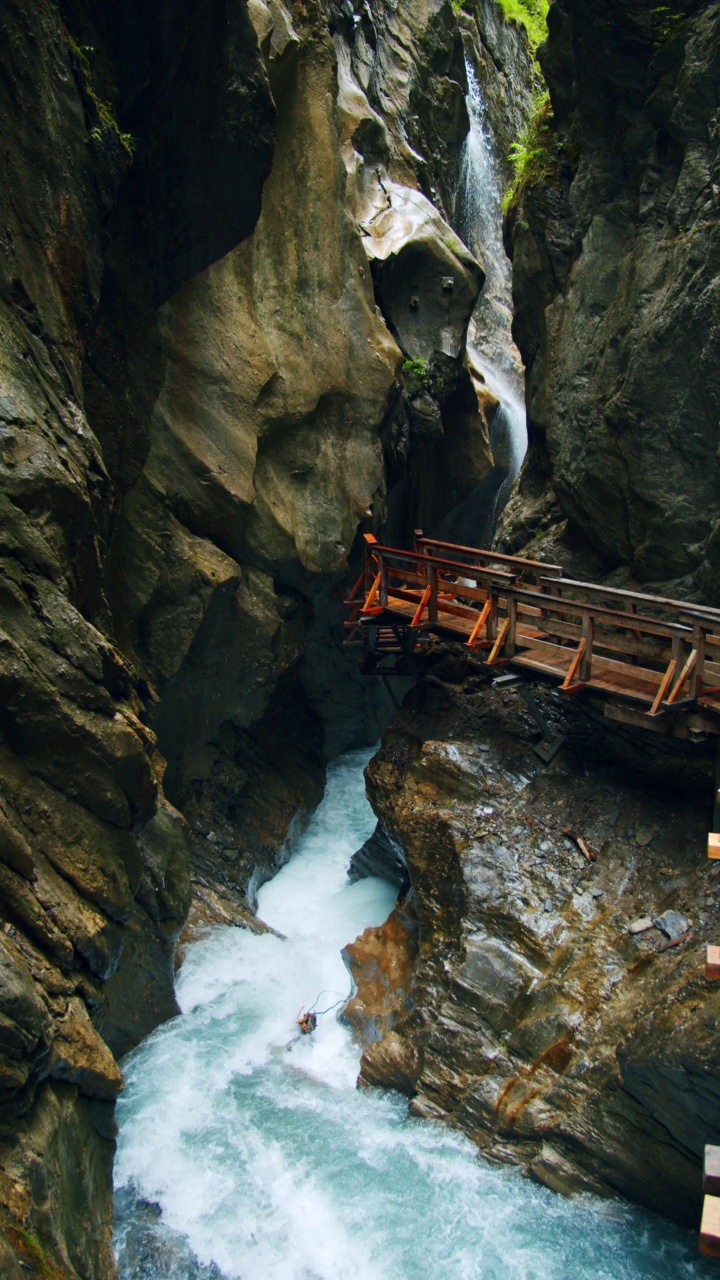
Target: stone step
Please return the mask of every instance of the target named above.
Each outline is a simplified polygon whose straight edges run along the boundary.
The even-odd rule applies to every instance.
[[[704,1150],[704,1163],[703,1190],[705,1194],[720,1198],[720,1147],[708,1144]]]
[[[703,1208],[700,1234],[699,1247],[701,1254],[713,1257],[720,1257],[720,1197],[706,1194],[703,1201]]]
[[[710,979],[720,979],[720,946],[708,945],[706,951],[706,977]]]

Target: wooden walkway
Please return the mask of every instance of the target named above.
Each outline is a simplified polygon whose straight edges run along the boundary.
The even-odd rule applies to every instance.
[[[428,633],[464,643],[487,667],[509,666],[512,670],[555,682],[566,696],[591,694],[602,699],[607,717],[666,734],[686,738],[706,734],[720,735],[720,609],[565,578],[560,566],[430,539],[417,532],[412,552],[384,546],[365,534],[365,565],[347,601],[346,644],[363,650],[363,670],[378,675],[409,673],[415,648],[427,640]]]

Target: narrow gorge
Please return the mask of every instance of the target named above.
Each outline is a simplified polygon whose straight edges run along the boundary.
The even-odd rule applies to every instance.
[[[562,568],[567,578],[718,608],[719,4],[710,0],[607,0],[363,0],[161,0],[151,9],[135,0],[6,0],[0,15],[0,476],[0,1274],[11,1280],[192,1280],[420,1277],[649,1277],[714,1273],[697,1255],[704,1144],[720,1141],[720,996],[704,970],[705,944],[720,943],[717,881],[705,856],[716,776],[713,733],[692,727],[683,740],[602,718],[592,701],[533,684],[533,704],[464,643],[430,638],[378,679],[350,645],[347,605],[371,540],[410,552],[418,529],[437,539]],[[564,749],[541,761],[532,707]],[[298,1005],[322,1013],[312,1036],[298,1034]]]

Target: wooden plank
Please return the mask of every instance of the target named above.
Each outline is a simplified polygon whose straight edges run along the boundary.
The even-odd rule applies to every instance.
[[[708,833],[707,853],[708,857],[715,860],[720,859],[720,833]]]
[[[608,700],[603,703],[603,711],[605,718],[668,737],[672,736],[687,740],[690,735],[687,725],[662,716],[658,716],[652,719],[648,717],[646,711],[629,705]]]
[[[720,1197],[705,1194],[703,1201],[703,1205],[699,1245],[700,1253],[706,1256],[720,1257]]]
[[[677,659],[671,658],[666,671],[661,682],[649,713],[648,714],[652,716],[656,715],[661,704],[665,697],[674,677],[677,665]]]
[[[474,556],[480,560],[486,559],[492,562],[506,563],[539,570],[548,575],[561,576],[563,572],[562,567],[547,563],[478,548],[474,548],[416,535],[416,541],[424,547],[436,547]]]
[[[655,641],[650,638],[639,638],[624,631],[598,629],[596,624],[593,647],[593,651],[606,651],[640,658],[646,661],[656,661],[665,667],[668,659],[668,646],[665,638]],[[519,617],[533,618],[537,627],[542,629],[548,634],[573,641],[577,644],[582,635],[582,626],[580,622],[570,622],[544,616],[545,612],[519,602],[518,607]],[[720,664],[718,664],[718,675],[720,679]],[[600,623],[601,628],[606,624]]]
[[[703,1190],[705,1194],[720,1195],[720,1146],[706,1144],[704,1150]],[[720,948],[714,948],[720,952]]]
[[[566,676],[561,686],[562,691],[568,691],[572,686],[586,650],[586,639],[583,637],[572,660]]]
[[[510,618],[506,616],[501,625],[497,637],[487,660],[487,665],[495,665],[498,660],[504,645],[505,639],[510,628]]]
[[[625,601],[647,604],[674,613],[679,617],[696,618],[700,616],[715,621],[720,627],[720,609],[710,606],[696,604],[671,598],[658,597],[650,594],[610,587],[568,578],[549,577],[548,582],[555,586],[581,589],[589,594]]]
[[[491,609],[491,601],[489,598],[485,603],[483,609],[479,615],[466,645],[471,648],[476,644],[479,633],[485,625]]]
[[[691,628],[681,623],[667,623],[637,615],[599,607],[586,602],[553,596],[552,599],[528,588],[516,585],[512,589],[512,593],[518,601],[522,601],[542,607],[543,600],[546,607],[561,613],[573,615],[580,617],[584,614],[591,614],[596,622],[601,621],[635,631],[672,638],[676,635],[689,639],[692,634]]]
[[[706,977],[710,979],[720,979],[720,946],[712,945],[707,945],[706,952]],[[720,1148],[714,1148],[718,1152],[717,1175],[717,1187],[713,1190],[713,1194],[720,1194]]]
[[[411,551],[402,550],[377,544],[373,549],[373,554],[378,557],[383,556],[390,561],[400,561],[427,566],[429,562],[434,564],[443,571],[449,572],[457,576],[465,576],[482,580],[494,580],[511,584],[515,582],[517,575],[502,569],[492,569],[468,565],[462,562],[450,560],[438,557],[431,557]]]

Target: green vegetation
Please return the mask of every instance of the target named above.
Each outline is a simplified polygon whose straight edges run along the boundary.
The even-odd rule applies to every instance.
[[[518,141],[512,144],[510,156],[514,171],[513,181],[503,200],[503,208],[506,212],[517,200],[522,192],[551,176],[554,170],[559,150],[558,138],[552,126],[553,116],[549,93],[546,91],[535,98],[532,113]]]
[[[89,129],[89,138],[97,144],[103,144],[110,140],[117,140],[131,159],[137,149],[137,141],[132,134],[121,132],[111,103],[103,99],[96,91],[93,80],[93,73],[89,58],[95,51],[94,46],[80,45],[66,31],[66,41],[69,51],[74,57],[82,77],[85,94],[93,105],[100,122]]]
[[[497,0],[506,19],[515,21],[523,25],[526,29],[531,47],[535,51],[540,43],[544,40],[547,34],[547,16],[549,5],[549,0]]]
[[[425,389],[429,388],[431,379],[429,366],[427,361],[407,358],[403,363],[402,369],[406,379],[412,379]]]
[[[547,14],[549,6],[549,0],[497,0],[506,20],[516,22],[524,26],[527,32],[530,44],[534,52],[547,35]],[[452,9],[456,15],[462,13],[464,6],[464,0],[451,0]]]
[[[44,1280],[63,1280],[63,1274],[57,1266],[46,1259],[44,1252],[36,1238],[27,1231],[10,1225],[7,1229],[7,1234],[11,1244],[21,1259],[20,1265],[32,1270],[36,1276],[40,1276]]]
[[[654,45],[658,47],[665,43],[675,35],[686,20],[685,6],[681,0],[676,0],[673,4],[656,6],[651,12],[652,18],[653,39]]]

